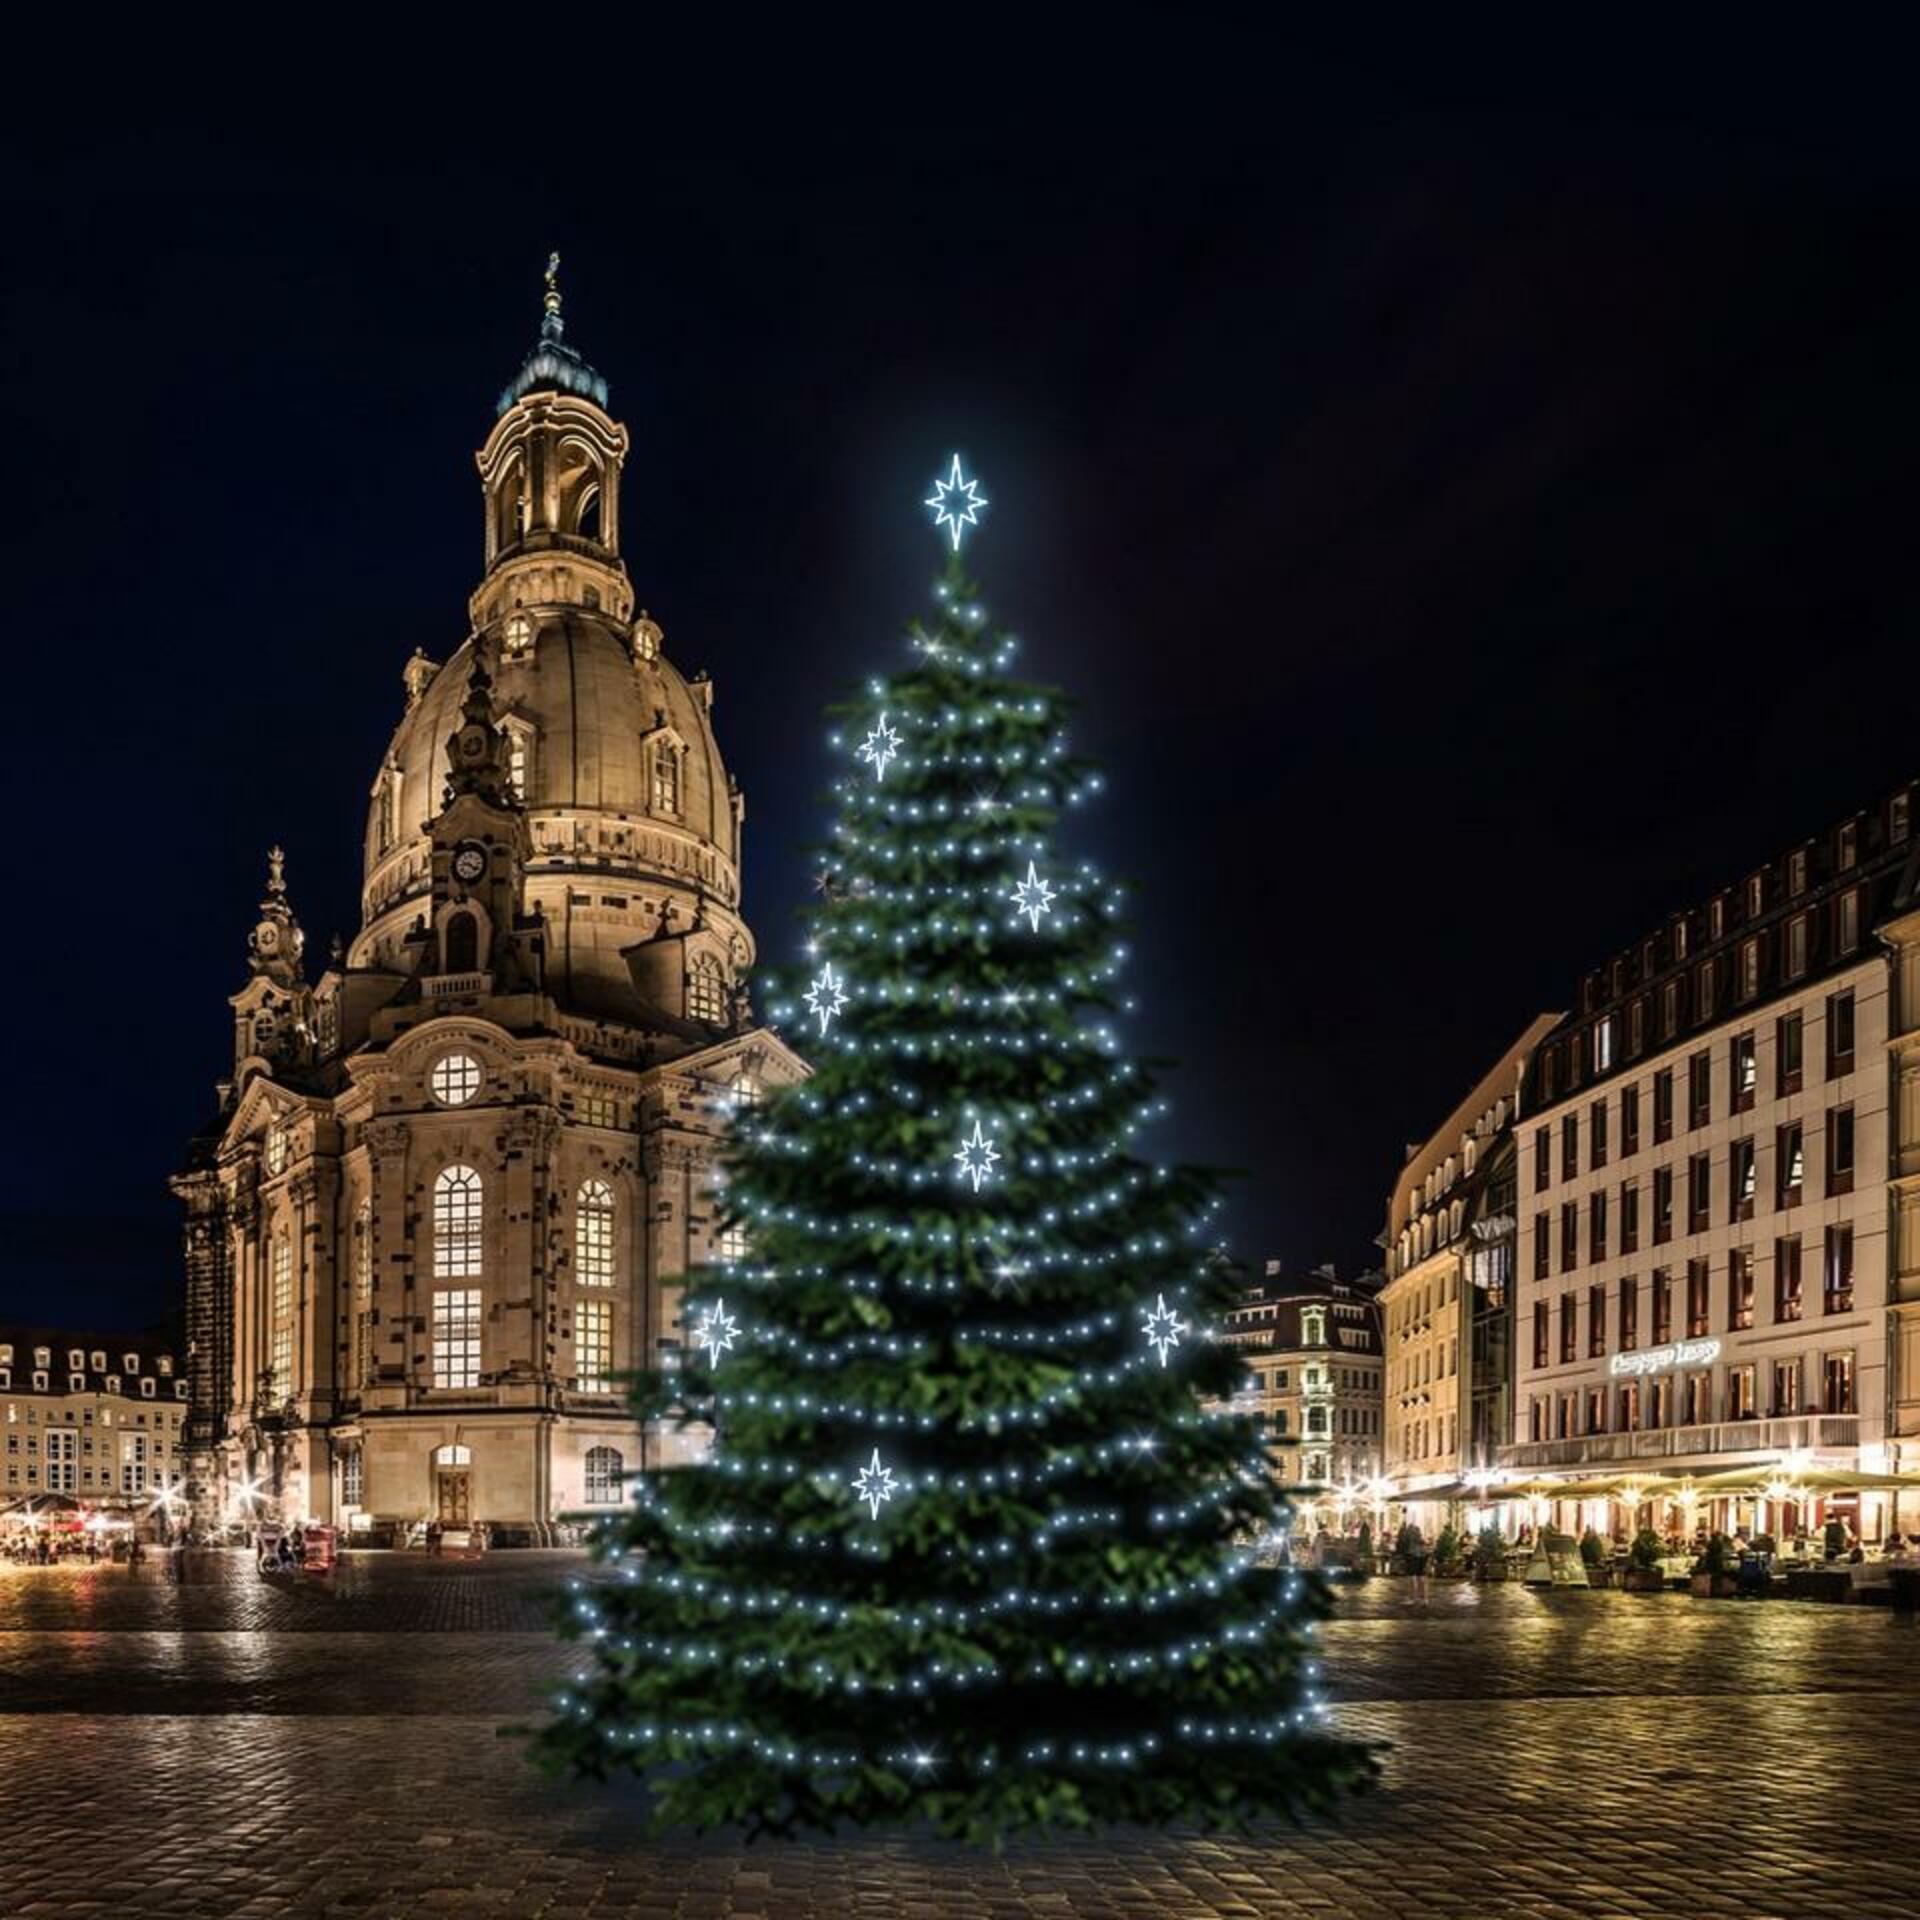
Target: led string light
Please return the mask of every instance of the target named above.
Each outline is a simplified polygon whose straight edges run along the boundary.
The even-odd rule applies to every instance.
[[[1215,1572],[1122,1593],[1107,1590],[1009,1588],[987,1600],[964,1603],[934,1602],[925,1606],[884,1610],[890,1623],[913,1631],[960,1630],[997,1621],[1009,1614],[1032,1613],[1053,1617],[1090,1611],[1154,1613],[1192,1603],[1221,1598],[1258,1566],[1255,1554],[1235,1548]],[[687,1594],[732,1614],[786,1613],[833,1624],[870,1623],[877,1610],[872,1606],[786,1588],[739,1589],[709,1577],[658,1569],[649,1563],[626,1560],[610,1584],[642,1584],[678,1595]],[[569,1579],[580,1616],[598,1625],[601,1621],[586,1580]]]

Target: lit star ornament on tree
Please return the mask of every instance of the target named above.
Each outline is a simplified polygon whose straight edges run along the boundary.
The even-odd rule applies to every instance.
[[[976,1117],[971,1133],[952,1157],[960,1168],[960,1177],[971,1180],[973,1191],[977,1193],[991,1176],[1000,1156],[998,1149],[985,1137],[981,1121]]]
[[[856,1497],[869,1503],[871,1517],[877,1521],[880,1507],[894,1498],[894,1471],[883,1465],[879,1450],[874,1448],[870,1463],[855,1476],[854,1486]]]
[[[848,999],[843,990],[844,983],[829,960],[815,978],[805,996],[809,1010],[819,1022],[819,1034],[824,1038],[832,1021],[846,1005]]]
[[[1030,859],[1026,878],[1016,883],[1012,895],[1016,913],[1026,914],[1030,921],[1031,930],[1037,933],[1041,918],[1051,912],[1056,890],[1038,875],[1036,862]]]
[[[979,525],[979,514],[990,502],[979,492],[978,483],[964,475],[961,457],[957,452],[952,457],[948,478],[934,482],[934,491],[923,504],[933,511],[935,529],[945,528],[954,552],[959,552],[966,530]]]
[[[724,1301],[716,1301],[713,1306],[696,1324],[693,1337],[696,1347],[707,1350],[712,1364],[716,1366],[738,1338],[738,1323],[729,1312]]]
[[[1162,1367],[1166,1367],[1169,1351],[1179,1343],[1187,1329],[1187,1323],[1166,1307],[1164,1294],[1157,1296],[1155,1308],[1144,1313],[1142,1327],[1148,1345],[1156,1350]]]
[[[878,716],[876,724],[857,751],[857,757],[872,765],[876,780],[884,780],[888,765],[898,754],[901,736],[898,731],[889,725],[886,713],[882,712]]]

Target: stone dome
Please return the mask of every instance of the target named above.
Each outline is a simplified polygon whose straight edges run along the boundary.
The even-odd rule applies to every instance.
[[[549,986],[564,1006],[626,1021],[635,1017],[628,949],[657,935],[703,925],[725,952],[729,985],[751,958],[751,940],[739,918],[740,808],[714,738],[711,682],[687,680],[660,650],[660,630],[643,614],[629,625],[594,608],[550,605],[506,611],[483,636],[496,712],[511,741],[516,784],[526,805],[530,844],[525,905],[546,915]],[[349,956],[350,965],[400,969],[402,941],[428,892],[430,843],[424,825],[441,806],[449,767],[447,741],[459,726],[473,648],[471,639],[438,668],[417,656],[406,674],[412,697],[374,779],[366,834],[362,929]]]

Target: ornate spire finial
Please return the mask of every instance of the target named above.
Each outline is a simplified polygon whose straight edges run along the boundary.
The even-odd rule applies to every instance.
[[[558,340],[562,335],[564,328],[561,312],[562,300],[558,285],[558,272],[561,257],[556,250],[549,254],[545,277],[545,288],[543,300],[542,338]]]
[[[284,850],[277,844],[270,848],[267,856],[269,869],[268,894],[275,898],[284,898],[286,891],[284,875]]]

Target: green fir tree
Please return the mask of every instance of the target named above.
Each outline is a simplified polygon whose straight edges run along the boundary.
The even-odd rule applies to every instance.
[[[1206,1175],[1142,1159],[1139,1136],[1160,1111],[1149,1074],[1121,1045],[1122,895],[1058,839],[1100,782],[1067,748],[1061,696],[1011,677],[1014,644],[987,616],[954,553],[907,664],[839,713],[837,813],[803,969],[771,1016],[810,1057],[812,1077],[736,1118],[725,1168],[727,1205],[748,1232],[749,1257],[699,1274],[682,1303],[692,1349],[682,1370],[641,1383],[637,1409],[710,1421],[716,1438],[704,1462],[641,1477],[567,1610],[582,1664],[535,1743],[546,1765],[590,1776],[644,1772],[659,1822],[779,1832],[840,1822],[917,1821],[978,1841],[1033,1827],[1190,1820],[1222,1825],[1325,1805],[1372,1773],[1369,1754],[1329,1732],[1311,1686],[1313,1624],[1328,1602],[1315,1576],[1258,1564],[1254,1544],[1286,1516],[1254,1421],[1204,1409],[1244,1382],[1234,1349],[1203,1337],[1235,1289],[1203,1239],[1216,1196]]]

